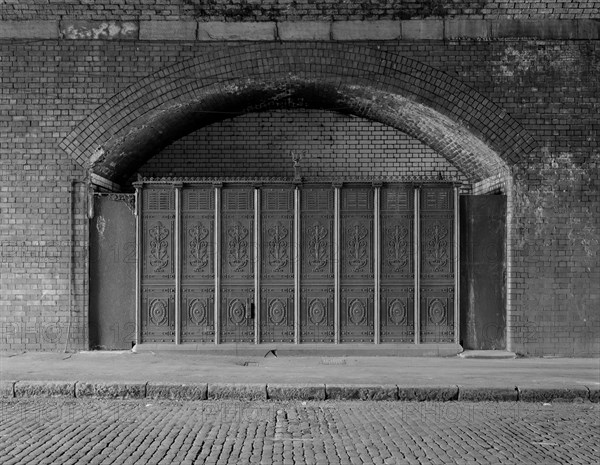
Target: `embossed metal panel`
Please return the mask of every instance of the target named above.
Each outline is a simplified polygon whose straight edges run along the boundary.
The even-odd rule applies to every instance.
[[[334,265],[333,261],[334,231],[334,191],[332,187],[304,186],[301,192],[301,289],[300,316],[300,342],[334,342]]]
[[[214,229],[214,190],[209,186],[195,186],[187,188],[182,191],[182,235],[181,239],[182,257],[182,282],[181,323],[182,327],[181,342],[197,342],[201,343],[214,342]]]
[[[381,276],[380,280],[381,294],[380,311],[381,331],[380,339],[382,343],[414,342],[414,263],[414,212],[413,187],[409,185],[388,185],[381,188]]]
[[[260,338],[261,342],[294,342],[294,238],[294,193],[292,185],[279,188],[261,188],[261,279],[260,300],[261,298]]]
[[[254,245],[254,192],[252,187],[238,186],[225,186],[222,191],[221,246],[221,274],[220,337],[221,342],[254,342]]]
[[[454,203],[452,186],[439,185],[423,187],[421,191],[421,270],[420,313],[421,325],[420,332],[422,343],[431,343],[454,342],[454,234],[453,230],[454,218]]]
[[[175,304],[175,211],[174,190],[170,187],[149,187],[143,191],[142,246],[142,297],[141,332],[142,342],[175,342],[175,317],[174,312]]]
[[[371,187],[363,186],[344,186],[341,191],[341,269],[340,342],[374,342],[374,288],[373,255],[373,192]]]

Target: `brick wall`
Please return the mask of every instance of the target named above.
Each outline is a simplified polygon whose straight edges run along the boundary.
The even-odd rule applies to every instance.
[[[108,20],[113,19],[126,20],[176,20],[200,18],[204,21],[224,20],[235,21],[310,20],[364,20],[425,18],[429,17],[464,16],[472,18],[558,18],[562,19],[597,18],[600,14],[600,2],[595,0],[580,1],[548,0],[509,1],[503,0],[391,0],[351,1],[327,0],[316,1],[310,0],[102,0],[93,1],[75,0],[50,0],[43,2],[36,0],[5,0],[0,6],[0,19],[29,20],[75,18],[79,20]]]
[[[600,269],[598,261],[600,216],[598,131],[600,52],[598,41],[498,40],[484,42],[470,41],[408,43],[393,41],[366,44],[431,65],[496,103],[534,137],[538,147],[513,166],[508,178],[486,180],[473,185],[477,193],[503,186],[511,195],[510,211],[509,322],[513,350],[529,354],[589,355],[600,352]],[[163,67],[218,50],[229,52],[231,45],[179,42],[25,41],[0,41],[0,208],[1,280],[0,313],[2,347],[18,350],[85,348],[87,343],[87,225],[83,184],[87,172],[59,147],[61,142],[80,122],[110,98]],[[249,126],[285,119],[286,114],[276,112],[258,117],[248,115],[204,129],[170,147],[165,153],[175,157],[197,144],[195,138],[210,138],[212,146],[220,131],[232,131],[240,124]],[[406,152],[421,150],[433,161],[432,153],[403,135],[371,122],[360,122],[360,132],[367,138],[381,130]],[[321,143],[340,129],[339,121],[354,122],[347,117],[320,116],[329,119],[331,127],[318,130]],[[377,139],[358,147],[357,163],[373,166],[369,161]],[[335,166],[340,152],[321,150]],[[295,111],[299,121],[306,121],[311,112]],[[378,147],[380,160],[387,159],[387,148]],[[142,169],[149,170],[153,163],[160,163],[164,153]],[[307,135],[317,130],[314,125],[306,125]],[[224,57],[223,70],[231,64]],[[346,154],[350,142],[343,140]],[[264,43],[265,50],[277,45]],[[402,161],[394,161],[402,169]]]
[[[440,172],[447,179],[455,179],[468,185],[469,180],[455,167],[429,147],[399,131],[376,122],[319,110],[291,110],[248,114],[205,127],[175,142],[145,164],[138,172],[143,176],[197,176],[214,177],[261,176],[290,177],[294,175],[291,157],[291,150],[305,152],[301,163],[301,173],[305,178],[368,177],[401,176],[437,177]]]

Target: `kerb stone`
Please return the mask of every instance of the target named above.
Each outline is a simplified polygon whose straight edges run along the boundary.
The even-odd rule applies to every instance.
[[[498,402],[503,401],[518,401],[518,391],[516,387],[465,387],[459,386],[458,401],[472,401],[476,402],[485,401],[494,401]]]
[[[164,384],[148,383],[146,390],[146,398],[158,399],[191,401],[198,400],[207,400],[208,383],[203,383],[191,385],[179,384]]]
[[[271,384],[267,386],[267,393],[268,399],[275,400],[325,400],[325,384],[318,384],[314,385],[308,384]]]
[[[398,387],[395,385],[355,385],[333,384],[328,384],[326,387],[326,393],[327,399],[336,400],[373,400],[371,401],[387,400],[394,401],[398,399]]]
[[[253,400],[267,400],[267,392],[265,384],[241,384],[219,383],[215,384],[209,384],[208,389],[208,399],[212,400],[221,399]]]
[[[15,383],[14,389],[15,397],[69,397],[73,398],[75,395],[75,382],[45,381],[19,381]]]
[[[589,400],[589,390],[584,386],[578,386],[565,388],[559,387],[554,388],[552,387],[545,388],[535,387],[518,387],[519,393],[519,400],[526,402],[579,402]]]
[[[398,399],[401,401],[450,401],[458,399],[458,386],[421,387],[408,387],[398,386]]]
[[[146,383],[116,383],[112,384],[106,383],[92,383],[78,382],[76,386],[76,397],[109,398],[134,399],[141,399],[145,397],[146,392]]]

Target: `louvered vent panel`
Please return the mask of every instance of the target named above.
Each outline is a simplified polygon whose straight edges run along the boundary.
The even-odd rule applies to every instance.
[[[344,210],[369,210],[372,208],[370,200],[370,192],[367,190],[344,190]]]
[[[253,208],[252,193],[248,191],[243,191],[240,190],[236,191],[225,191],[225,208],[230,211],[243,210],[249,210]]]
[[[333,209],[333,190],[327,189],[316,189],[314,190],[303,190],[301,194],[303,208],[304,210],[327,211]]]
[[[409,210],[409,194],[407,190],[385,190],[385,197],[383,209],[388,210],[392,210],[396,211],[401,210]]]
[[[174,210],[174,198],[172,190],[150,190],[146,192],[146,209],[149,210],[157,211]]]
[[[266,190],[263,195],[263,209],[271,211],[275,210],[284,211],[289,211],[293,209],[293,191],[289,190],[284,190],[280,191],[276,190]]]
[[[214,192],[209,189],[200,189],[196,190],[192,190],[184,191],[184,209],[191,211],[206,210],[210,210],[214,209]]]
[[[425,196],[424,209],[431,210],[436,210],[440,209],[444,210],[450,208],[450,190],[435,189],[433,190],[429,190],[425,192]]]

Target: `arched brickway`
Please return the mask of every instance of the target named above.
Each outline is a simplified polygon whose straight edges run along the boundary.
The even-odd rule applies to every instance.
[[[394,127],[424,142],[446,158],[475,181],[487,178],[519,160],[533,149],[535,142],[506,112],[474,90],[449,75],[409,58],[368,47],[343,44],[270,44],[236,46],[199,57],[163,69],[114,96],[82,122],[63,140],[61,146],[81,164],[91,168],[93,172],[116,183],[122,183],[140,166],[173,141],[201,127],[248,112],[295,107],[322,109],[356,115]]]

